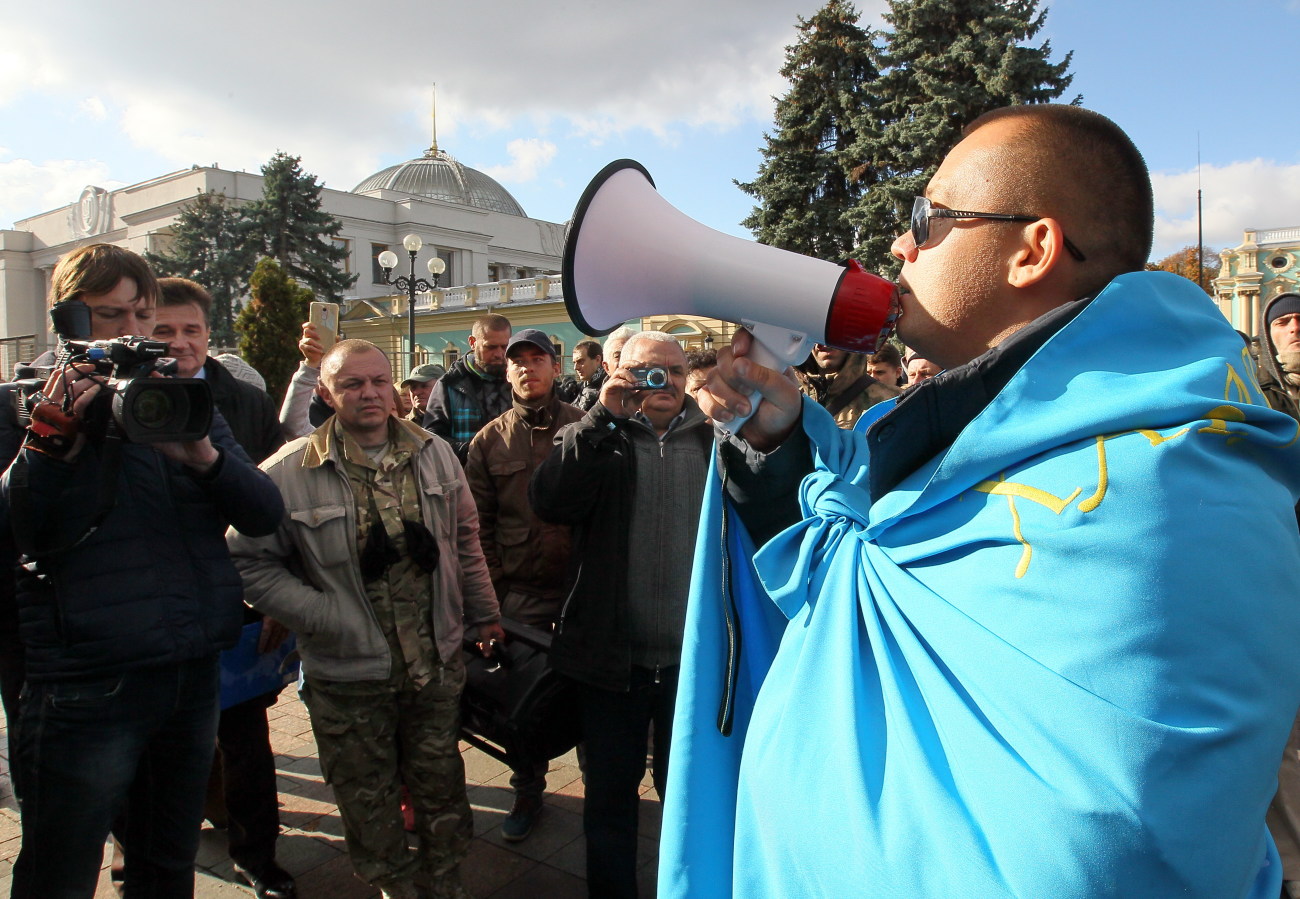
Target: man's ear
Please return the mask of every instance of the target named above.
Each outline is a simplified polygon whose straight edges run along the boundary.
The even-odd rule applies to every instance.
[[[1061,263],[1066,254],[1063,229],[1059,222],[1052,218],[1043,218],[1024,226],[1022,240],[1013,253],[1008,274],[1008,282],[1013,288],[1027,288],[1042,283]]]
[[[331,396],[326,386],[323,382],[318,382],[316,386],[316,393],[323,401],[333,409],[335,406]]]

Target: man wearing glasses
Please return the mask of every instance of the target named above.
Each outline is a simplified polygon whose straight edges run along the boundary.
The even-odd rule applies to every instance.
[[[1292,507],[1300,490],[1298,423],[1267,407],[1240,339],[1195,284],[1143,268],[1152,244],[1153,197],[1143,158],[1111,121],[1078,107],[1034,105],[1000,110],[976,120],[936,172],[892,252],[901,259],[899,337],[945,373],[914,387],[861,434],[844,432],[779,374],[744,358],[750,341],[740,334],[699,396],[702,409],[720,423],[749,411],[751,390],[763,395],[756,414],[720,452],[726,473],[708,485],[687,630],[661,854],[660,896],[1115,896],[1278,897],[1282,871],[1263,819],[1300,692],[1300,545]]]

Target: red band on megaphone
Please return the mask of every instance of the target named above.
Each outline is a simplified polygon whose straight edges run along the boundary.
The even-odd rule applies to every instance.
[[[897,286],[891,282],[867,271],[855,260],[849,260],[838,284],[827,315],[826,345],[853,352],[874,353],[892,333],[898,312]]]

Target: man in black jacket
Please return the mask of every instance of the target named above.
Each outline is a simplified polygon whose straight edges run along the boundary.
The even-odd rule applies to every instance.
[[[280,828],[275,764],[270,739],[266,711],[278,698],[279,689],[224,708],[218,724],[218,754],[213,768],[225,803],[230,855],[236,869],[252,886],[259,899],[292,899],[296,894],[294,879],[275,862],[275,847]],[[177,361],[177,376],[207,380],[216,406],[230,426],[234,437],[255,464],[259,464],[284,444],[276,405],[265,391],[238,379],[208,354],[211,295],[199,283],[183,278],[160,279],[160,296],[152,338],[168,342],[170,355]],[[245,605],[244,625],[262,620],[259,650],[272,651],[287,635],[286,629]]]
[[[586,762],[584,828],[587,844],[587,883],[592,896],[636,896],[637,788],[644,774],[647,736],[653,722],[653,779],[659,796],[664,795],[687,595],[704,484],[713,442],[712,427],[686,392],[686,358],[675,338],[661,332],[643,332],[628,339],[595,407],[559,433],[555,449],[535,473],[529,495],[538,518],[572,527],[570,590],[552,643],[551,666],[580,683]],[[662,389],[639,388],[632,368],[663,369],[668,381]]]
[[[16,597],[27,667],[15,767],[24,786],[22,808],[23,845],[14,870],[13,897],[89,896],[93,894],[110,825],[125,809],[124,837],[133,852],[127,874],[127,893],[167,898],[191,896],[203,799],[216,735],[219,650],[234,644],[240,621],[240,582],[223,537],[228,524],[253,535],[272,532],[285,512],[277,490],[251,463],[218,413],[208,436],[190,442],[132,444],[87,435],[87,412],[107,388],[86,364],[56,370],[33,401],[35,420],[60,426],[27,428],[15,461],[0,481],[0,530],[9,567],[24,553]],[[149,329],[159,288],[142,258],[116,247],[92,244],[61,259],[51,279],[53,303],[84,302],[95,339]],[[10,416],[2,424],[7,438],[19,426]]]
[[[586,339],[574,344],[572,361],[576,378],[574,396],[564,398],[585,411],[590,410],[596,403],[608,374],[605,368],[603,351],[600,343],[593,339]]]

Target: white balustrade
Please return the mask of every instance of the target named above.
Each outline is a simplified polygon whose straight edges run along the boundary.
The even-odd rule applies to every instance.
[[[546,301],[553,302],[563,300],[562,278],[559,274],[534,278],[452,287],[442,287],[416,295],[415,309],[418,314],[444,311],[469,307]],[[405,315],[405,296],[392,298],[393,308]]]
[[[1286,229],[1279,229],[1256,231],[1255,238],[1257,244],[1295,243],[1300,241],[1300,228],[1290,228]]]

